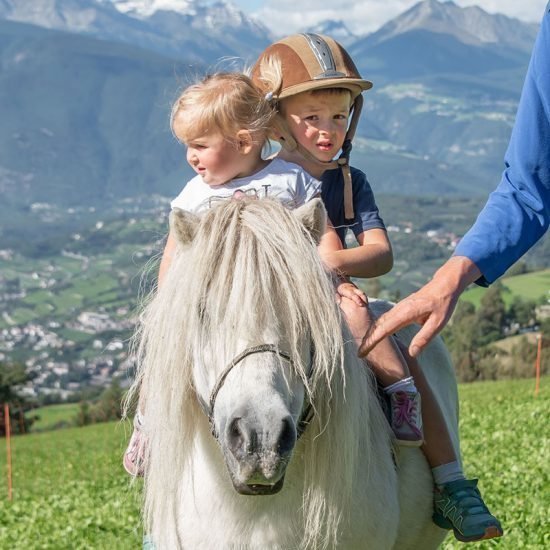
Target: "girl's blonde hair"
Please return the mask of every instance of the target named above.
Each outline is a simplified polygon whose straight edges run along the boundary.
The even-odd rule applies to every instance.
[[[239,130],[248,130],[256,140],[262,143],[266,141],[276,112],[267,98],[254,85],[252,81],[247,75],[240,73],[220,72],[205,77],[199,82],[186,88],[181,94],[172,107],[170,126],[175,137],[182,143],[188,143],[192,140],[210,133],[221,134],[225,139],[233,140]]]

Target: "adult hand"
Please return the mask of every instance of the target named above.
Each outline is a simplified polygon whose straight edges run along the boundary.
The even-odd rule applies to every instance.
[[[456,306],[459,296],[466,287],[480,277],[481,273],[472,261],[465,257],[451,257],[434,275],[431,281],[419,290],[400,302],[389,311],[382,315],[370,328],[365,335],[359,350],[359,355],[363,357],[383,339],[404,327],[413,323],[422,325],[419,331],[413,338],[409,347],[409,352],[413,357],[418,355],[427,345],[444,327],[449,320]]]

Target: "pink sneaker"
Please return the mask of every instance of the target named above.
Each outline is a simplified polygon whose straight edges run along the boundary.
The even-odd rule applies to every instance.
[[[127,448],[123,457],[123,465],[127,473],[134,477],[143,477],[144,473],[145,457],[147,439],[143,432],[143,417],[138,413],[135,415],[133,423],[134,429]]]
[[[390,395],[391,415],[391,426],[398,444],[403,446],[418,447],[423,444],[422,420],[420,406],[421,400],[419,392],[412,392],[398,391]]]

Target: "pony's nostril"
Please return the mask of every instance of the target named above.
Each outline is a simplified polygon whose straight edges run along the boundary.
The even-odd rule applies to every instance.
[[[296,429],[291,417],[289,416],[282,420],[281,430],[279,436],[277,444],[277,450],[280,455],[284,455],[288,453],[293,449],[296,442],[297,434]]]
[[[239,425],[239,423],[240,419],[234,419],[230,426],[230,437],[233,438],[237,438],[241,436],[241,431]]]
[[[242,449],[244,441],[244,436],[241,427],[241,418],[234,418],[230,423],[228,429],[228,439],[229,447],[234,454],[237,449]]]

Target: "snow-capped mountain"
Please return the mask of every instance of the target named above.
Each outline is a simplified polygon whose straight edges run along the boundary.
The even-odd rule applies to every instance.
[[[106,34],[118,32],[120,26],[124,26],[124,17],[114,7],[110,2],[98,2],[91,0],[2,0],[0,4],[0,19],[31,24],[41,27],[78,33],[96,34],[96,31],[105,30]]]
[[[120,12],[129,14],[134,16],[149,17],[157,11],[169,11],[187,15],[194,15],[194,0],[99,0],[105,3],[112,3]]]
[[[231,4],[218,0],[209,5],[199,0],[0,0],[0,89],[5,100],[0,103],[0,221],[13,204],[26,205],[45,201],[57,204],[72,204],[84,200],[107,200],[111,197],[161,192],[170,195],[180,190],[184,164],[182,152],[169,130],[170,105],[180,89],[224,56],[237,56],[251,62],[272,38],[266,29]],[[460,9],[454,4],[426,0],[371,35],[346,45],[361,74],[374,82],[374,88],[365,95],[365,104],[354,147],[353,163],[381,181],[386,193],[485,193],[497,180],[536,30],[536,26],[487,14],[477,8]],[[347,44],[346,29],[340,22],[327,22],[308,30],[330,35]]]
[[[236,57],[250,61],[271,41],[271,35],[267,28],[259,22],[248,16],[229,1],[223,0],[208,4],[197,0],[0,0],[0,19],[28,23],[45,28],[90,35],[96,38],[130,44],[182,60],[210,64],[223,57]]]
[[[348,46],[357,40],[358,36],[352,33],[342,20],[325,20],[312,27],[307,28],[304,32],[311,32],[332,37],[344,46]]]
[[[238,31],[240,27],[265,29],[257,21],[247,15],[228,0],[220,0],[216,2],[206,2],[202,0],[98,0],[104,3],[111,3],[118,11],[132,17],[148,21],[160,12],[170,13],[172,17],[184,16],[184,18],[193,20],[195,26],[202,24],[209,28],[220,28],[218,26],[235,27]]]

